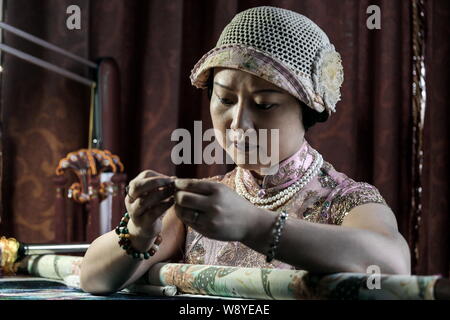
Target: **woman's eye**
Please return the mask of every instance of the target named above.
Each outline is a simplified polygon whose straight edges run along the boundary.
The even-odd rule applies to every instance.
[[[257,108],[261,109],[266,110],[270,109],[276,106],[276,104],[256,104]]]
[[[255,104],[258,109],[264,110],[268,110],[278,105],[276,104]],[[229,106],[233,105],[234,103],[233,101],[225,98],[221,98],[217,96],[218,100],[219,98],[220,103],[224,105]]]
[[[220,102],[225,105],[232,105],[233,103],[233,102],[227,99],[225,99],[219,98]]]

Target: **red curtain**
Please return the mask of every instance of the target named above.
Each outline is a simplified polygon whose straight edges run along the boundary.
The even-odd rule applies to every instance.
[[[339,170],[356,180],[374,184],[381,192],[396,215],[401,232],[409,242],[412,225],[410,221],[412,129],[411,110],[411,5],[409,1],[382,0],[378,1],[292,0],[265,1],[233,0],[170,0],[129,1],[115,0],[47,0],[43,1],[7,0],[6,22],[86,58],[113,57],[119,65],[121,76],[121,148],[119,154],[130,178],[148,168],[167,174],[183,177],[204,177],[226,172],[230,166],[173,165],[170,159],[172,130],[184,127],[192,132],[194,120],[203,120],[203,130],[211,127],[206,93],[191,86],[189,78],[190,71],[199,58],[214,46],[222,29],[237,12],[254,6],[269,5],[290,9],[305,15],[317,23],[328,35],[343,59],[344,75],[342,99],[330,120],[311,129],[306,138]],[[2,180],[3,192],[2,233],[27,242],[51,242],[54,238],[54,191],[51,179],[58,160],[71,151],[87,146],[89,89],[4,53],[2,78],[3,172]],[[444,0],[428,0],[426,4],[427,36],[426,40],[427,102],[424,147],[423,212],[419,235],[419,259],[416,274],[449,274],[449,189],[448,184],[449,142],[448,73],[449,57],[449,3]],[[5,43],[87,76],[89,71],[74,63],[5,33]],[[81,30],[68,30],[65,25],[67,5],[80,5],[82,17]],[[366,27],[367,7],[374,4],[381,8],[381,30],[370,30]]]
[[[450,195],[449,179],[450,175],[449,167],[450,159],[450,110],[449,106],[450,96],[449,86],[450,82],[450,52],[449,48],[450,30],[450,1],[426,1],[427,17],[426,65],[427,79],[427,102],[424,131],[423,198],[423,207],[422,222],[419,232],[419,258],[417,272],[425,274],[441,274],[449,276],[450,262],[450,207],[449,203]]]

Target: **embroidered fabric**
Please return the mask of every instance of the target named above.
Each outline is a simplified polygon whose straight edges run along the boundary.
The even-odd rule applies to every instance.
[[[376,187],[364,182],[357,182],[336,170],[330,163],[324,161],[319,173],[299,192],[287,203],[276,211],[285,210],[289,213],[289,219],[303,219],[310,222],[328,224],[341,225],[346,215],[357,206],[368,203],[378,203],[388,206]],[[295,267],[274,259],[271,263],[267,263],[264,255],[238,242],[227,242],[210,239],[203,236],[188,226],[185,245],[185,256],[182,262],[186,263],[246,267],[296,269]],[[273,175],[264,177],[261,186],[248,170],[244,170],[243,181],[247,189],[252,195],[256,195],[263,188],[269,196],[278,189],[280,185],[290,185],[300,178],[312,162],[315,151],[305,139],[303,144],[295,154],[280,163],[279,171]],[[220,182],[235,190],[235,177],[237,168],[223,175],[209,178],[207,180]]]

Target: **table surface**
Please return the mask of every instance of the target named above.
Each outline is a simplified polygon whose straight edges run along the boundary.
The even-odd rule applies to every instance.
[[[49,279],[24,276],[5,276],[0,278],[0,300],[179,300],[220,299],[227,300],[232,298],[199,295],[183,294],[178,294],[174,296],[153,296],[123,292],[119,292],[106,296],[93,295],[76,288],[69,287],[61,281]]]

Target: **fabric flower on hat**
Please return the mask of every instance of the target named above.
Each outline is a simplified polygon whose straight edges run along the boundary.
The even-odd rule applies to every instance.
[[[312,76],[314,88],[316,92],[323,100],[327,109],[335,113],[335,106],[338,101],[340,101],[340,88],[343,82],[343,67],[341,61],[341,57],[332,44],[329,44],[318,51],[315,61],[313,65]]]

